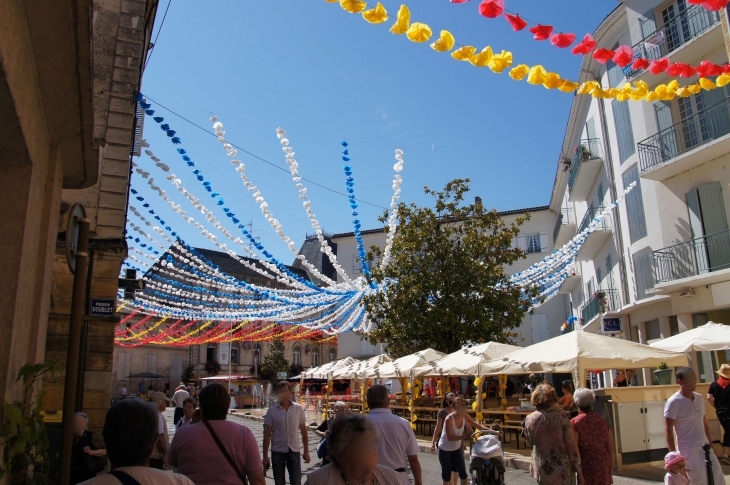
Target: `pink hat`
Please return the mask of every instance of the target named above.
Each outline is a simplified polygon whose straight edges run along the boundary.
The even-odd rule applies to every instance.
[[[686,461],[685,457],[683,457],[680,453],[675,451],[676,452],[669,452],[665,457],[665,469],[668,469],[670,466]]]

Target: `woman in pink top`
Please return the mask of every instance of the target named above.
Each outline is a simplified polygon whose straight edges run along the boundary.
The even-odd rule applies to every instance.
[[[242,481],[241,476],[245,476],[251,485],[265,485],[261,459],[257,443],[249,428],[226,420],[231,398],[225,388],[218,384],[210,384],[199,393],[199,404],[202,418],[200,422],[183,426],[177,430],[167,455],[168,463],[177,468],[179,472],[189,477],[196,485],[223,484],[240,485]],[[230,462],[226,456],[232,458]]]

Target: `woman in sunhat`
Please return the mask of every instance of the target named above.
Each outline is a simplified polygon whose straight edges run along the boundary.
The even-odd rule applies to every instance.
[[[726,465],[730,465],[730,365],[726,364],[722,364],[720,370],[715,372],[718,374],[718,379],[710,385],[707,397],[708,401],[716,410],[718,419],[724,431],[723,444],[724,451],[720,461]]]
[[[689,485],[689,480],[686,469],[686,460],[679,452],[673,451],[675,452],[669,452],[665,457],[665,468],[667,471],[664,481],[665,485]]]

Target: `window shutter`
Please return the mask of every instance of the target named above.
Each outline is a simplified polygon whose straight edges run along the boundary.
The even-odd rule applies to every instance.
[[[117,381],[127,380],[129,375],[129,369],[128,371],[130,353],[126,352],[120,352],[117,357]]]
[[[619,148],[620,163],[622,164],[634,154],[636,149],[633,135],[632,126],[629,109],[629,104],[625,102],[620,102],[617,100],[613,100],[612,107]]]
[[[540,251],[541,253],[548,252],[549,248],[548,244],[548,240],[547,233],[543,232],[542,231],[539,235],[540,241]]]
[[[654,287],[653,262],[654,264],[653,252],[649,247],[633,254],[633,258],[635,275],[635,280],[637,292],[636,296],[637,300],[644,299],[652,295],[646,293],[646,290]]]
[[[629,229],[631,244],[647,236],[646,222],[638,166],[635,164],[623,174],[623,183],[624,187],[628,187],[631,183],[636,182],[636,186],[626,195],[626,209],[628,217]]]
[[[525,236],[518,236],[517,241],[517,245],[518,249],[525,250],[527,249],[526,244],[526,240]]]

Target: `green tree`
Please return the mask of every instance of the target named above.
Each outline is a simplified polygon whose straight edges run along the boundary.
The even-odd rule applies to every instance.
[[[181,377],[182,382],[186,385],[189,385],[190,383],[194,378],[194,367],[192,364],[188,364],[184,370],[183,371]]]
[[[274,384],[278,381],[277,376],[277,372],[285,372],[289,370],[289,364],[285,357],[285,347],[280,337],[274,337],[267,353],[264,357],[261,364],[261,376],[266,379],[270,380]]]
[[[383,271],[378,267],[373,268],[372,277],[384,290],[365,297],[363,302],[375,328],[366,335],[371,343],[386,342],[388,353],[395,357],[406,355],[429,347],[448,353],[459,350],[464,344],[491,341],[508,343],[518,336],[512,330],[519,326],[528,309],[524,297],[537,298],[537,288],[529,288],[522,297],[522,288],[508,282],[504,267],[526,257],[526,252],[512,246],[512,240],[517,237],[521,225],[530,218],[528,214],[507,225],[495,209],[485,210],[481,203],[464,204],[464,195],[469,189],[469,179],[458,179],[447,183],[443,191],[434,191],[425,186],[424,191],[435,198],[435,208],[400,203],[398,207],[398,232],[393,244],[390,262]],[[368,259],[379,260],[382,256],[382,248],[372,247]],[[380,220],[386,222],[387,213]]]

